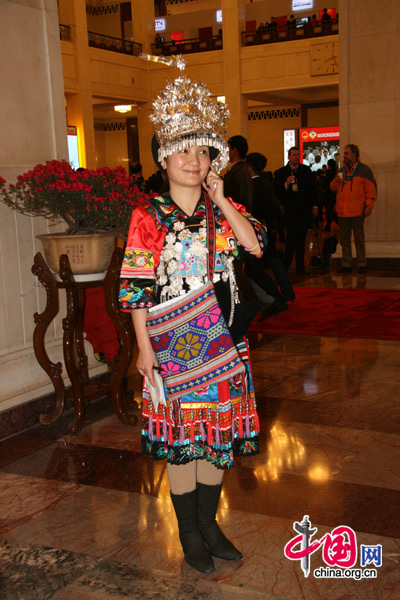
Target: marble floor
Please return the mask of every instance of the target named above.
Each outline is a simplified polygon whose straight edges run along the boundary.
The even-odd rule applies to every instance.
[[[224,531],[244,553],[243,561],[231,562],[215,559],[216,571],[206,576],[193,570],[183,560],[163,462],[154,462],[140,453],[140,428],[130,428],[119,422],[106,398],[89,406],[83,430],[76,436],[67,435],[71,414],[66,414],[50,427],[40,425],[0,442],[0,599],[5,600],[114,600],[122,598],[207,599],[217,600],[260,599],[289,600],[395,600],[400,597],[400,444],[399,385],[400,341],[252,333],[250,341],[261,428],[261,453],[255,457],[237,460],[235,468],[226,473],[218,517]],[[341,575],[339,545],[321,547],[310,556],[310,574],[305,578],[300,560],[289,560],[284,554],[285,545],[298,534],[293,528],[294,521],[302,521],[305,514],[318,530],[312,540],[329,534],[338,542],[334,529],[342,525],[353,530],[358,555],[351,577],[318,578],[315,572]],[[341,276],[316,269],[309,278],[292,275],[294,284],[324,287],[360,287],[400,290],[400,272],[371,270],[366,276]],[[140,381],[132,369],[129,385],[139,403]],[[361,559],[366,553],[370,559],[361,568]],[[335,566],[327,567],[328,556]],[[379,566],[379,547],[383,563]],[[288,310],[296,311],[296,302]]]

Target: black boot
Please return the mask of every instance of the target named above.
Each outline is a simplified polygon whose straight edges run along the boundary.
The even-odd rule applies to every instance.
[[[206,573],[214,571],[215,569],[212,557],[206,546],[198,525],[198,509],[197,490],[180,495],[176,495],[171,492],[171,497],[177,518],[179,529],[179,536],[187,563],[199,571]]]
[[[218,485],[209,485],[198,483],[199,527],[204,539],[206,542],[212,555],[223,559],[232,560],[238,560],[243,557],[242,553],[227,539],[220,529],[215,519],[219,500],[222,488],[222,484]]]

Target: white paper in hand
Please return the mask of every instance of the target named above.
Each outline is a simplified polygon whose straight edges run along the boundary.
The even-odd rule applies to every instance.
[[[154,377],[155,387],[151,384],[147,376],[145,378],[145,384],[147,389],[151,396],[153,403],[155,411],[157,411],[159,404],[167,406],[165,395],[163,380],[159,372],[154,370]]]

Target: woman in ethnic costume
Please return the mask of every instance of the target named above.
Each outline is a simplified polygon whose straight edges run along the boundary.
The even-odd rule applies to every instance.
[[[215,254],[213,282],[224,290],[221,297],[228,298],[228,308],[222,308],[227,321],[239,305],[232,263],[240,251],[247,251],[260,258],[267,238],[263,226],[223,194],[223,181],[215,171],[227,165],[226,126],[227,109],[211,99],[206,88],[181,76],[168,86],[156,100],[152,117],[159,146],[158,160],[167,172],[170,187],[169,193],[153,198],[137,207],[133,212],[121,275],[120,305],[122,310],[131,311],[139,352],[136,365],[139,372],[154,386],[153,375],[158,364],[146,327],[148,309],[199,288],[207,281],[208,247],[206,221],[207,203],[211,198],[215,224]],[[165,385],[166,403],[156,405],[144,383],[142,415],[142,449],[154,459],[166,459],[172,499],[178,522],[180,538],[186,561],[201,572],[214,571],[212,555],[229,560],[238,560],[243,556],[220,530],[215,519],[222,486],[224,470],[233,466],[235,456],[245,456],[257,453],[259,428],[246,338],[242,337],[234,342],[245,367],[245,372],[216,383],[212,382],[169,402]],[[182,345],[181,354],[199,352],[199,341],[194,339]]]

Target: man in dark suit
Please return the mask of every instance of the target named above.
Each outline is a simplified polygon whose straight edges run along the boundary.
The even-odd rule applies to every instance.
[[[251,213],[252,191],[252,182],[244,160],[248,151],[248,145],[246,139],[240,135],[235,135],[228,139],[229,156],[230,166],[224,177],[224,195],[231,198],[235,202],[244,205],[247,211]]]
[[[312,225],[312,219],[318,215],[318,196],[313,174],[308,166],[300,164],[300,151],[298,147],[291,147],[288,154],[288,164],[274,172],[274,188],[275,194],[281,203],[285,213],[286,243],[285,247],[284,264],[288,271],[295,254],[296,272],[306,274],[304,263],[305,246],[307,231]]]
[[[295,295],[284,266],[276,249],[275,243],[277,235],[277,221],[282,210],[278,201],[274,196],[272,184],[267,174],[264,170],[268,159],[262,154],[255,152],[247,155],[246,164],[253,182],[253,216],[267,226],[268,243],[262,258],[248,257],[245,261],[245,273],[259,284],[267,293],[275,298],[275,303],[268,308],[273,311],[272,315],[286,309],[288,301],[294,301]],[[280,290],[264,268],[271,269]]]
[[[248,146],[247,141],[242,135],[235,135],[228,139],[230,167],[224,178],[224,195],[231,198],[235,202],[244,206],[248,212],[252,212],[252,200],[253,188],[251,178],[244,160],[248,151]],[[274,304],[274,297],[265,288],[263,284],[263,275],[256,280],[247,276],[243,269],[244,265],[243,257],[234,259],[234,266],[236,281],[239,288],[245,299],[253,302],[257,302],[263,310],[261,319],[265,318],[268,314],[268,307]]]

